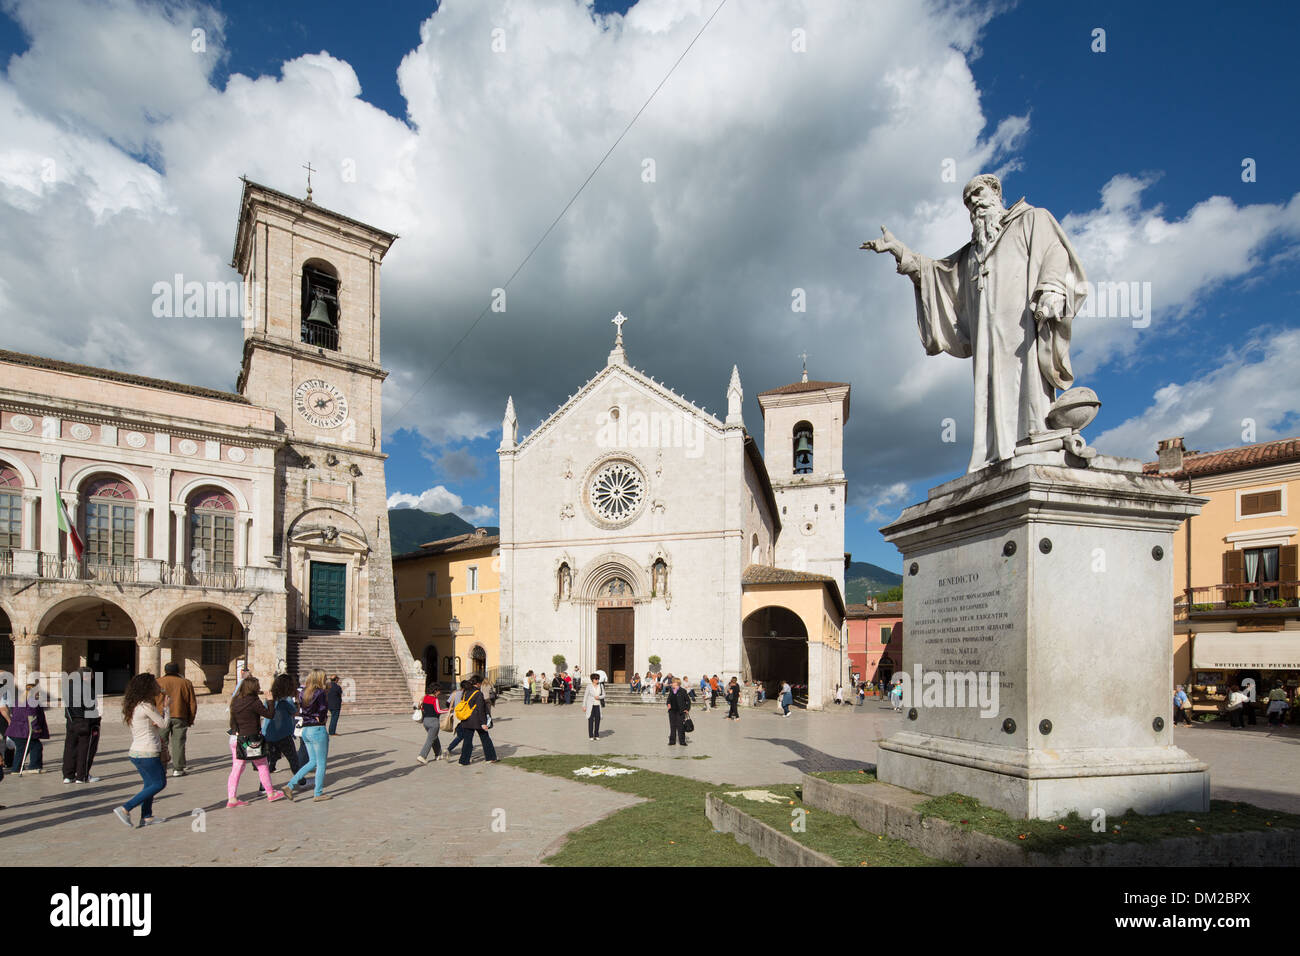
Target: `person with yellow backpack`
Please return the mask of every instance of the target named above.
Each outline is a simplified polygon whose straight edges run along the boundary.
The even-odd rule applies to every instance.
[[[471,764],[473,750],[473,735],[477,731],[483,746],[485,761],[492,763],[499,762],[494,746],[487,729],[489,718],[489,705],[481,689],[482,676],[476,675],[470,679],[470,685],[461,701],[456,705],[455,714],[459,722],[458,729],[459,740],[464,744],[460,755],[459,764],[463,766]]]

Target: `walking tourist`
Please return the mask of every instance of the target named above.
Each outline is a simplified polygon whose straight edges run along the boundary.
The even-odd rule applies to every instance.
[[[1228,714],[1231,727],[1235,729],[1243,729],[1243,710],[1248,701],[1247,695],[1243,693],[1238,685],[1232,683],[1228,689],[1229,693],[1225,706]]]
[[[239,677],[236,683],[234,691],[232,694],[232,701],[237,694],[238,694],[240,686],[244,680],[251,676],[251,672],[248,667],[243,667],[239,673]]]
[[[1269,693],[1266,714],[1269,724],[1273,726],[1280,726],[1284,723],[1286,713],[1290,706],[1281,680],[1277,680]]]
[[[230,705],[230,728],[237,742],[227,787],[228,797],[227,808],[247,806],[249,801],[238,800],[238,784],[248,762],[253,764],[269,803],[285,799],[285,795],[273,789],[266,753],[267,747],[262,730],[262,719],[275,717],[276,711],[274,704],[260,700],[260,681],[250,676],[241,683],[240,690]]]
[[[462,702],[470,704],[470,714],[460,722],[460,734],[463,745],[459,761],[460,766],[469,765],[472,758],[474,742],[473,735],[477,731],[483,746],[485,760],[490,763],[498,762],[496,752],[487,729],[489,710],[487,701],[481,690],[481,677],[476,676],[471,679],[467,695]]]
[[[710,708],[706,699],[708,694],[709,686],[707,675],[702,675],[699,684],[699,699],[702,709],[706,711]],[[692,697],[694,697],[694,691],[692,688]]]
[[[43,769],[43,741],[49,739],[49,730],[36,679],[30,678],[27,682],[23,696],[19,703],[13,708],[6,734],[14,747],[13,763],[9,770],[14,773],[41,773]]]
[[[142,778],[142,789],[123,805],[115,808],[112,813],[125,825],[132,827],[130,812],[137,806],[141,807],[140,828],[153,823],[153,798],[166,787],[165,769],[161,757],[162,748],[159,730],[166,725],[165,712],[159,713],[153,703],[163,694],[154,675],[146,672],[132,677],[127,686],[122,703],[123,722],[130,727],[133,739],[127,756]]]
[[[598,740],[601,717],[601,711],[605,698],[605,692],[598,673],[593,673],[584,693],[583,706],[584,711],[587,716],[589,740]]]
[[[429,762],[427,757],[431,748],[433,752],[433,760],[437,761],[441,756],[441,745],[439,740],[440,720],[444,712],[438,698],[439,686],[437,680],[430,680],[426,685],[425,694],[420,703],[422,720],[422,724],[426,731],[426,740],[415,760],[425,766]]]
[[[292,800],[294,788],[310,773],[314,771],[314,801],[324,801],[332,798],[323,792],[328,758],[328,737],[327,722],[328,718],[327,681],[325,672],[320,669],[312,669],[304,686],[299,707],[303,721],[302,738],[307,750],[308,759],[281,789]]]
[[[299,760],[295,735],[296,724],[295,719],[296,713],[295,688],[293,678],[283,673],[274,678],[271,688],[271,695],[275,714],[264,723],[262,733],[266,740],[268,769],[272,774],[276,771],[279,757],[288,761],[291,773],[296,773],[304,761]]]
[[[524,701],[525,705],[530,705],[532,701],[534,682],[534,672],[530,669],[526,675],[524,681]]]
[[[458,705],[468,692],[471,683],[467,680],[462,680],[449,699],[448,707],[452,714],[453,726],[453,736],[448,746],[447,751],[448,756],[454,755],[458,746],[462,743],[460,723],[455,716]]]
[[[721,691],[721,687],[718,675],[714,674],[710,679],[708,683],[710,696],[709,705],[711,709],[716,709],[718,697]]]
[[[552,693],[551,700],[557,705],[563,704],[564,680],[558,671],[554,675],[551,684]]]
[[[725,698],[729,707],[727,718],[729,720],[739,720],[738,707],[738,703],[740,696],[740,687],[737,678],[733,677],[729,682]]]
[[[1174,709],[1173,722],[1176,726],[1180,720],[1189,726],[1193,724],[1190,718],[1190,700],[1182,685],[1176,685],[1173,703]]]
[[[339,675],[335,674],[329,677],[329,684],[327,688],[327,703],[329,714],[328,736],[337,736],[337,727],[343,701],[343,689],[339,681]]]
[[[193,724],[197,714],[197,701],[193,683],[181,675],[178,664],[170,660],[164,667],[164,677],[157,681],[161,689],[171,700],[168,722],[161,734],[162,746],[169,748],[172,768],[171,777],[180,777],[186,775],[186,742],[188,730]]]
[[[682,687],[681,678],[672,678],[671,683],[671,689],[668,695],[668,712],[670,731],[669,746],[676,745],[679,741],[682,746],[687,746],[685,723],[689,715],[691,705],[688,692]]]
[[[101,731],[102,713],[99,700],[95,694],[93,672],[84,666],[73,673],[73,686],[69,688],[72,696],[65,704],[65,735],[62,762],[63,782],[83,784],[98,782],[99,778],[89,775]]]
[[[791,685],[787,682],[783,681],[779,698],[779,704],[781,708],[783,717],[790,717],[789,709],[793,701],[793,695]]]

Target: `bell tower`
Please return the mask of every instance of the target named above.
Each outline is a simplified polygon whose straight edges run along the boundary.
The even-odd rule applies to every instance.
[[[843,468],[843,428],[849,417],[849,383],[809,380],[805,364],[802,381],[760,393],[757,397],[764,417],[764,457],[783,526],[776,545],[776,566],[826,575],[836,580],[844,599],[844,522],[847,481]]]
[[[286,440],[277,463],[278,488],[260,491],[275,496],[275,554],[266,558],[287,570],[289,661],[293,665],[295,644],[315,634],[389,638],[408,673],[415,665],[396,626],[381,419],[382,384],[387,374],[380,364],[380,266],[397,236],[317,205],[310,196],[300,199],[244,179],[232,266],[243,276],[245,293],[244,346],[237,390],[256,405],[273,409]]]

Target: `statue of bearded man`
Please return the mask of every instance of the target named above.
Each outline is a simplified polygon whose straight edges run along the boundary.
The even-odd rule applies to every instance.
[[[927,354],[945,353],[974,359],[974,440],[968,472],[1013,456],[1017,443],[1048,431],[1046,419],[1058,389],[1068,389],[1074,380],[1069,359],[1070,325],[1084,298],[1085,273],[1060,225],[1048,211],[1028,205],[1022,197],[1009,210],[1003,206],[1001,184],[994,175],[984,174],[971,179],[962,192],[973,226],[971,242],[947,258],[931,259],[911,251],[882,225],[882,238],[863,243],[862,248],[895,256],[898,272],[913,279],[919,332]]]

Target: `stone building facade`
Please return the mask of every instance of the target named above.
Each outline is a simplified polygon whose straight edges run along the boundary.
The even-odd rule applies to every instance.
[[[517,670],[549,670],[555,653],[587,672],[600,668],[616,681],[649,668],[651,655],[660,658],[662,671],[695,678],[704,673],[808,684],[810,707],[828,702],[847,662],[842,639],[843,508],[818,510],[817,536],[802,535],[784,519],[764,457],[743,424],[743,389],[735,367],[725,390],[726,418],[717,418],[628,363],[620,329],[604,369],[522,441],[512,400],[507,403],[500,449],[500,642],[502,662]],[[804,403],[796,395],[780,403],[779,413],[794,423],[817,417],[828,450],[841,440],[828,434],[847,412],[847,384],[825,384]],[[821,568],[825,543],[839,543],[838,577],[805,568],[778,568],[779,555],[796,556],[798,546]],[[793,461],[793,437],[781,422],[767,433],[768,461]],[[822,415],[829,387],[842,390],[841,416]],[[801,491],[790,496],[802,510]],[[786,544],[792,532],[800,544]]]
[[[245,180],[232,263],[241,276],[245,345],[235,393],[222,392],[12,353],[0,353],[0,631],[12,633],[16,667],[54,672],[85,665],[111,673],[110,691],[126,677],[176,659],[197,684],[217,693],[229,684],[245,651],[242,617],[250,617],[247,657],[258,676],[275,674],[288,662],[346,672],[354,655],[371,670],[377,656],[389,673],[382,682],[354,688],[359,703],[382,692],[399,702],[420,673],[396,627],[380,414],[380,262],[396,236],[277,191]],[[88,550],[79,560],[58,518],[59,497]],[[17,517],[3,506],[20,498]]]

